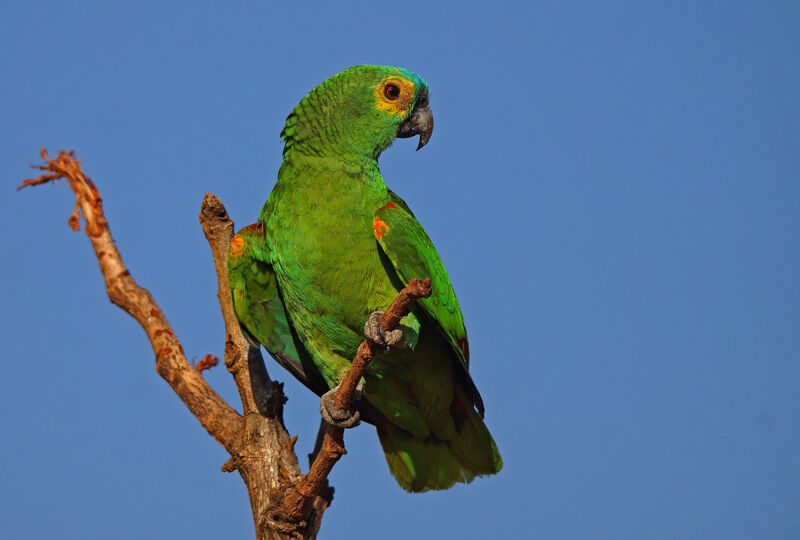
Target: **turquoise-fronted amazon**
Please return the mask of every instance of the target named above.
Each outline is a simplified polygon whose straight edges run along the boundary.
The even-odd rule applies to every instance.
[[[453,287],[433,244],[404,201],[387,188],[378,168],[378,156],[398,137],[420,136],[418,150],[429,141],[433,126],[426,82],[414,73],[396,67],[365,65],[347,69],[314,88],[290,113],[281,135],[284,142],[283,161],[276,184],[256,222],[238,232],[233,241],[229,261],[230,283],[235,312],[249,339],[263,345],[279,363],[317,394],[330,396],[348,369],[366,330],[373,339],[400,343],[372,360],[362,382],[362,397],[358,405],[361,418],[375,424],[391,472],[404,489],[415,492],[448,488],[456,482],[470,482],[475,476],[493,474],[502,468],[501,456],[483,420],[484,404],[468,372],[469,352],[465,326]],[[385,310],[407,281],[415,277],[432,279],[432,297],[420,300],[401,322],[400,332],[375,332],[376,311]],[[327,412],[323,398],[323,416],[332,422],[348,420]]]

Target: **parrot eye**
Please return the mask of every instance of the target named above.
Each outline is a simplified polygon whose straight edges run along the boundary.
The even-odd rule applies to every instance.
[[[390,83],[385,86],[384,90],[384,94],[387,99],[392,100],[397,100],[400,96],[400,88],[395,84]]]

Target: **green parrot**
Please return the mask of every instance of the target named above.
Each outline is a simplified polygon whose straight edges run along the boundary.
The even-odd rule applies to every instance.
[[[288,117],[281,135],[284,142],[283,159],[277,182],[255,224],[245,227],[234,237],[229,256],[229,278],[235,313],[248,339],[263,346],[282,365],[320,397],[323,419],[350,428],[362,419],[375,425],[390,471],[402,487],[411,492],[450,488],[455,482],[470,482],[477,475],[496,474],[502,467],[502,458],[483,420],[484,404],[468,372],[469,352],[465,325],[451,282],[434,245],[405,202],[388,189],[379,171],[378,156],[396,139],[420,135],[418,150],[429,141],[433,127],[427,83],[415,73],[391,66],[363,65],[350,68],[321,83],[302,99]],[[361,382],[357,412],[334,410],[331,398],[366,334],[387,351],[374,357]],[[407,281],[414,277],[432,279],[432,297],[418,301],[396,331],[384,333],[378,319]]]

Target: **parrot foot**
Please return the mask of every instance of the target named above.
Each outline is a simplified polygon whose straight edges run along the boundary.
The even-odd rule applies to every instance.
[[[386,331],[383,327],[380,321],[384,313],[380,311],[376,311],[371,313],[365,325],[364,332],[366,337],[378,348],[379,352],[384,353],[388,352],[393,347],[404,347],[405,343],[403,340],[403,332],[400,328],[390,331]]]
[[[355,427],[360,424],[360,414],[358,410],[347,410],[338,408],[335,404],[334,398],[339,387],[338,385],[321,396],[320,404],[320,412],[323,418],[328,424],[345,429]]]

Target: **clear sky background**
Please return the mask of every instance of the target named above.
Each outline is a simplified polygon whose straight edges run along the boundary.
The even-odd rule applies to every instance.
[[[135,321],[109,303],[88,240],[66,226],[75,199],[64,185],[13,191],[39,161],[38,150],[75,149],[101,190],[115,239],[136,280],[155,294],[191,358],[224,351],[213,264],[196,216],[205,191],[219,195],[239,226],[254,221],[275,180],[281,158],[279,134],[288,111],[316,84],[354,63],[384,63],[415,70],[429,82],[437,130],[427,148],[415,154],[416,141],[399,141],[381,157],[383,177],[410,205],[438,247],[460,298],[470,335],[473,373],[487,405],[487,422],[505,459],[502,473],[442,492],[408,495],[390,477],[374,430],[367,425],[346,434],[348,453],[331,474],[337,495],[322,524],[321,538],[800,538],[800,216],[800,4],[795,2],[605,3],[586,2],[455,4],[395,2],[352,4],[165,2],[6,2],[0,8],[0,227],[3,366],[0,382],[0,520],[5,538],[252,538],[251,509],[240,477],[219,472],[227,457],[155,372],[150,346]],[[318,423],[318,400],[269,359],[270,375],[287,383],[286,423],[303,458],[312,445]],[[228,371],[219,366],[205,376],[232,404],[238,399]]]

